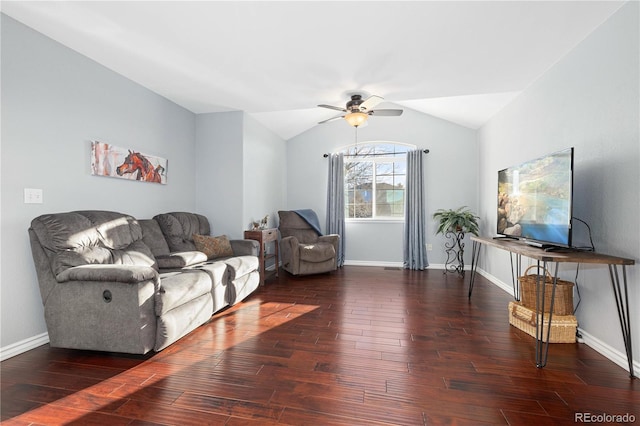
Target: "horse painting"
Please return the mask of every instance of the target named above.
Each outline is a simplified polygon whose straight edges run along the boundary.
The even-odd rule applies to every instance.
[[[163,166],[159,165],[156,167],[143,155],[138,152],[134,152],[129,149],[129,153],[122,164],[116,168],[116,172],[119,177],[129,173],[136,173],[136,180],[148,182],[162,183],[162,174],[165,170]]]
[[[93,175],[113,177],[144,182],[149,182],[166,184],[167,180],[166,170],[168,162],[163,158],[151,155],[143,154],[134,150],[120,147],[106,143],[97,141],[91,141],[91,172]]]

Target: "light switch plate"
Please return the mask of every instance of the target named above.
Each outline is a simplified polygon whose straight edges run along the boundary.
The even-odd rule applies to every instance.
[[[38,204],[42,204],[43,202],[43,190],[41,189],[29,188],[24,188],[24,203]]]

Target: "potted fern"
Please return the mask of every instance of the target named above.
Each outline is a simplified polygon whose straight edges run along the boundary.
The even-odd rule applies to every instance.
[[[448,232],[467,233],[471,233],[477,236],[479,235],[479,228],[478,221],[479,217],[469,210],[467,206],[464,206],[457,209],[439,209],[433,214],[433,218],[439,221],[436,234],[445,234]]]
[[[444,273],[451,272],[457,272],[460,276],[464,277],[464,237],[465,233],[471,233],[477,236],[479,235],[479,228],[478,221],[479,217],[469,210],[466,205],[457,209],[439,209],[433,214],[433,218],[439,221],[436,234],[443,234],[452,241],[445,243],[447,258],[445,265]]]

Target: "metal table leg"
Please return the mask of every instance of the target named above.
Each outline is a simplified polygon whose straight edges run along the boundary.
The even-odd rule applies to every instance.
[[[472,248],[472,255],[471,266],[469,286],[468,298],[471,299],[471,297],[475,280],[476,271],[480,252],[481,245],[478,241],[473,241]]]
[[[545,308],[546,275],[538,273],[536,279],[536,366],[540,368],[544,367],[547,362],[551,328],[557,283],[558,269],[558,262],[555,262],[555,271],[553,277],[552,293],[550,303],[548,319],[548,326],[546,332],[546,343],[544,334]],[[547,263],[548,262],[544,261],[542,270],[546,272]],[[540,271],[540,261],[538,261],[538,271]]]
[[[620,278],[618,273],[618,269],[616,265],[610,264],[609,268],[612,286],[616,303],[626,352],[628,362],[630,377],[634,378],[632,347],[631,328],[629,304],[628,298],[627,279],[625,265],[621,265],[622,269],[623,288],[621,288],[620,282]]]
[[[520,301],[520,287],[518,281],[518,276],[521,270],[521,254],[515,254],[516,259],[515,260],[515,266],[514,263],[514,253],[510,252],[511,269],[512,279],[512,283],[514,298],[516,301]]]

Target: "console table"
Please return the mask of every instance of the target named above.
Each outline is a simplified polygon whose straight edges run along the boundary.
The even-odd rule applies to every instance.
[[[260,252],[258,253],[260,274],[260,285],[264,285],[265,283],[267,271],[266,268],[266,260],[273,258],[275,261],[275,271],[269,271],[276,274],[274,275],[278,278],[279,256],[278,231],[276,227],[268,229],[248,230],[244,231],[244,238],[258,241],[260,245]],[[274,242],[274,252],[269,254],[268,255],[266,245],[271,242]]]
[[[626,266],[635,264],[634,260],[592,252],[571,250],[572,249],[549,251],[528,245],[519,241],[502,238],[498,239],[472,236],[472,260],[468,295],[471,299],[481,245],[491,246],[509,252],[511,259],[512,281],[515,299],[519,301],[519,289],[517,278],[520,269],[522,256],[537,260],[537,266],[546,269],[548,263],[555,263],[555,269],[549,313],[549,323],[551,323],[559,263],[597,264],[608,265],[612,287],[616,304],[628,362],[630,376],[634,378],[632,349],[631,328],[627,282]],[[543,328],[538,319],[540,315],[536,315],[536,366],[540,368],[546,366],[551,326],[547,327],[546,342],[543,342]],[[545,312],[544,299],[545,285],[541,285],[541,280],[539,275],[536,284],[536,300],[541,301],[538,312]]]

